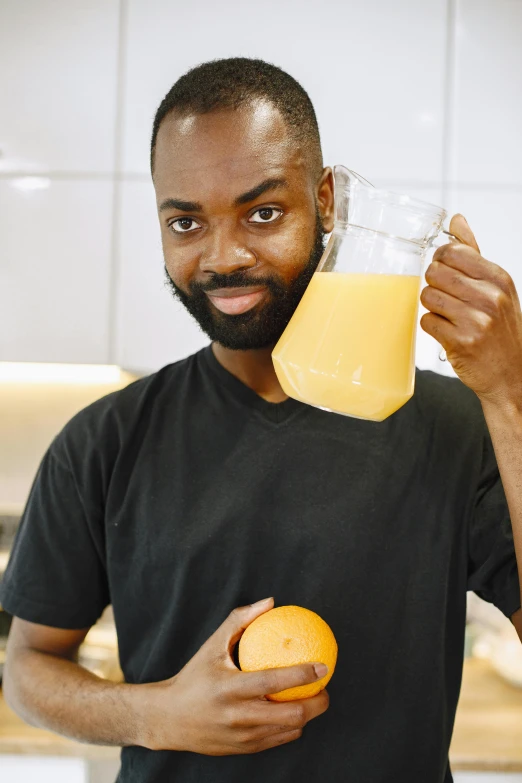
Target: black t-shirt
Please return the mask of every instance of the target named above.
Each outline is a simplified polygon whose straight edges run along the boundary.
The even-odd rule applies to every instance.
[[[297,604],[317,612],[331,626],[339,645],[337,668],[329,685],[330,708],[308,724],[299,740],[256,754],[218,757],[131,747],[122,750],[121,783],[245,783],[289,783],[314,780],[332,783],[441,783],[449,780],[448,751],[461,681],[467,589],[473,590],[509,616],[520,607],[520,592],[508,509],[478,397],[459,381],[417,369],[414,398],[384,422],[374,423],[325,412],[290,399],[275,405],[264,400],[219,365],[210,347],[96,401],[70,420],[44,456],[28,500],[0,596],[6,610],[29,621],[70,629],[91,626],[109,602],[113,604],[122,668],[128,683],[164,680],[178,672],[234,608],[273,595],[276,605]]]

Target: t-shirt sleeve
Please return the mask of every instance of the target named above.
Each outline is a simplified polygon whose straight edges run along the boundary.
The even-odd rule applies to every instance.
[[[509,511],[490,436],[485,426],[482,464],[474,511],[470,526],[468,548],[468,589],[474,592],[482,599],[493,604],[509,618],[521,606],[520,589],[512,530]]]
[[[94,624],[110,601],[104,554],[103,520],[93,512],[93,505],[85,506],[77,480],[67,462],[65,450],[57,448],[58,436],[45,454],[40,464],[27,501],[0,590],[0,602],[7,612],[30,622],[67,629],[82,629]]]

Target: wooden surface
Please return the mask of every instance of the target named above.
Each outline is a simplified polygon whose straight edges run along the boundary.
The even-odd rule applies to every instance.
[[[476,659],[467,659],[464,666],[463,682],[450,754],[452,769],[457,770],[522,771],[522,691],[507,684],[495,673],[487,661]],[[96,759],[118,757],[120,749],[85,745],[73,742],[46,731],[27,726],[7,707],[0,694],[0,753],[79,756]]]
[[[522,771],[522,690],[508,684],[492,669],[488,661],[479,659],[466,659],[464,667],[463,680],[450,754],[452,770],[480,770],[512,772]]]

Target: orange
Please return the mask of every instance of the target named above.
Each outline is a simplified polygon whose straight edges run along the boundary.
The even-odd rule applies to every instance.
[[[338,647],[333,632],[325,621],[315,612],[299,606],[289,605],[274,608],[257,617],[245,630],[239,642],[238,657],[241,670],[247,672],[291,666],[304,663],[323,662],[329,669],[324,677],[312,683],[286,689],[277,693],[265,695],[269,700],[281,702],[312,697],[324,689],[333,674],[337,658]]]

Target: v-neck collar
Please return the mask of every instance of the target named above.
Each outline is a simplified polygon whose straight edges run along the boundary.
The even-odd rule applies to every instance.
[[[201,356],[206,366],[222,385],[225,385],[228,391],[243,404],[257,411],[266,419],[277,424],[284,422],[294,415],[308,408],[305,404],[291,398],[279,403],[272,403],[259,396],[255,391],[245,384],[223,366],[216,358],[210,344],[201,350]]]

